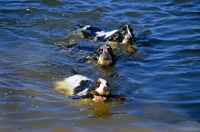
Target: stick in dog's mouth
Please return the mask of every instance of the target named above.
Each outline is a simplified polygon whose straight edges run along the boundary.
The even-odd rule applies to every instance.
[[[95,96],[93,97],[95,98],[91,99],[98,103],[104,103],[107,98],[106,97],[106,96],[93,95]]]
[[[107,103],[105,102],[113,100],[118,101],[122,101],[126,100],[125,96],[121,95],[116,95],[111,94],[107,95],[94,95],[93,99],[92,100],[98,103]]]

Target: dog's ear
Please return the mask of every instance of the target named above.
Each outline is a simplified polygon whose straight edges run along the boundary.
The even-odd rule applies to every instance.
[[[101,46],[99,46],[96,51],[95,53],[98,57],[99,56],[101,55],[103,51],[103,47]]]
[[[100,52],[98,49],[96,52],[90,54],[85,57],[86,60],[98,60],[98,59],[100,55],[99,51]]]
[[[111,57],[115,57],[115,56],[112,49],[110,45],[107,44],[107,50],[111,56]]]
[[[127,25],[130,32],[133,38],[134,38],[133,29],[128,25]]]
[[[98,59],[100,55],[101,55],[103,51],[103,47],[101,46],[100,45],[92,55],[93,59],[99,60]]]
[[[86,95],[92,93],[93,90],[94,92],[95,88],[95,81],[93,81],[89,86],[88,90],[87,91]]]
[[[99,78],[95,80],[94,83],[95,89],[94,90],[100,86],[101,82],[99,79]]]
[[[85,57],[86,60],[90,60],[97,59],[96,55],[97,54],[93,53],[88,55]]]
[[[131,33],[133,32],[133,30],[128,24],[127,26]]]
[[[96,87],[100,80],[98,79],[96,79],[96,80],[92,82],[89,86],[87,91],[85,95],[84,95],[79,98],[92,98],[90,99],[94,98],[94,95],[98,95],[99,93],[95,91],[97,87]],[[98,80],[99,80],[99,81],[98,82]]]
[[[92,93],[93,95],[94,93],[94,92],[100,85],[101,81],[99,79],[95,79],[90,85],[86,94]]]
[[[118,29],[119,32],[124,33],[127,31],[125,30],[129,30],[131,33],[132,35],[133,29],[128,25],[121,25]]]
[[[121,25],[118,29],[119,32],[123,33],[126,29],[126,25]]]

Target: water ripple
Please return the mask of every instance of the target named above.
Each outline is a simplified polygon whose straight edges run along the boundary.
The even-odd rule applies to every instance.
[[[152,1],[120,0],[96,1],[88,0],[86,1],[58,0],[29,1],[25,0],[16,1],[12,0],[0,2],[0,46],[0,116],[0,131],[53,131],[98,131],[106,127],[108,131],[179,131],[200,131],[199,102],[199,89],[200,39],[199,30],[200,32],[199,19],[200,21],[199,1],[180,0],[160,1],[150,0]],[[117,50],[116,53],[120,56],[115,65],[107,68],[103,68],[92,62],[79,62],[82,58],[93,51],[99,43],[79,38],[74,32],[77,28],[77,24],[91,24],[109,30],[115,29],[122,24],[128,24],[133,28],[136,39],[137,53],[132,55],[123,53]],[[97,104],[89,100],[74,100],[61,94],[56,92],[53,88],[54,81],[55,82],[71,75],[72,69],[76,69],[79,73],[87,76],[93,78],[101,77],[107,79],[110,83],[112,92],[127,96],[127,101],[117,102],[112,102],[105,104]],[[74,44],[83,48],[66,48],[70,44]]]

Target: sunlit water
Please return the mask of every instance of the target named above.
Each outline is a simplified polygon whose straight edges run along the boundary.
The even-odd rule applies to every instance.
[[[33,132],[37,131],[48,132],[83,131],[108,131],[155,132],[153,131],[176,132],[180,131],[189,132],[195,132],[200,131],[200,53],[200,2],[187,0],[172,0],[164,2],[152,0],[151,1],[121,0],[109,0],[104,2],[96,1],[63,1],[49,0],[37,1],[21,0],[17,1],[8,0],[0,2],[0,110],[0,131],[5,132],[17,132],[15,131]],[[122,24],[128,24],[134,29],[138,54],[126,55],[118,53],[119,57],[115,65],[107,68],[103,68],[92,62],[84,62],[79,60],[91,51],[87,49],[86,45],[95,46],[99,43],[82,39],[73,34],[78,24],[89,24],[101,27],[108,30],[115,29]],[[121,102],[112,102],[104,104],[99,104],[95,103],[90,100],[74,100],[54,90],[53,83],[71,75],[72,69],[76,69],[81,74],[91,78],[102,77],[109,81],[111,89],[115,93],[125,95],[128,100]],[[66,48],[70,44],[75,44],[86,48],[83,50],[76,48],[72,49]]]

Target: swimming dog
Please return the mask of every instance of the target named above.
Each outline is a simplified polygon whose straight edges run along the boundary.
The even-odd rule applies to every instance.
[[[72,96],[77,96],[81,98],[90,98],[96,102],[104,102],[105,99],[106,101],[106,96],[109,95],[110,91],[109,85],[107,81],[101,78],[98,78],[94,80],[82,75],[77,74],[75,75],[74,75],[64,79],[65,80],[56,82],[55,87],[56,90],[60,91],[65,92],[65,94]]]
[[[125,98],[124,96],[111,94],[109,84],[105,79],[99,78],[98,78],[94,80],[87,77],[79,74],[75,74],[75,75],[65,78],[63,81],[59,81],[55,83],[55,90],[59,91],[59,92],[63,93],[72,97],[72,99],[83,99],[88,98],[98,103],[103,103],[107,101],[116,100],[125,100]]]
[[[87,60],[92,60],[90,59],[98,60],[98,64],[103,65],[101,66],[106,66],[113,65],[115,63],[116,59],[115,55],[113,53],[111,46],[107,44],[102,44],[104,45],[99,46],[97,50],[95,50],[97,51],[87,56],[86,57]]]
[[[92,25],[88,25],[82,26],[84,25],[79,25],[80,29],[78,30],[79,35],[83,38],[91,39],[96,41],[111,42],[117,42],[123,44],[133,44],[134,40],[134,38],[133,29],[128,25],[121,25],[118,29],[110,31],[105,31],[97,27],[91,26]]]

